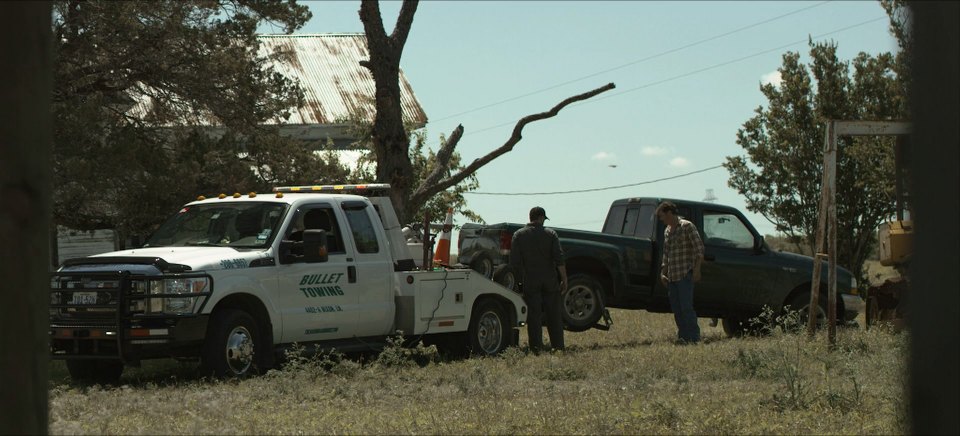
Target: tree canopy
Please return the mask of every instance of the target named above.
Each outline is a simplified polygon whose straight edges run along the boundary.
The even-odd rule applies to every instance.
[[[289,0],[251,0],[117,2],[72,0],[54,2],[53,23],[55,60],[53,98],[55,191],[54,222],[79,229],[113,228],[124,234],[143,234],[185,200],[202,193],[232,192],[239,189],[264,189],[279,183],[322,183],[342,180],[348,172],[332,155],[314,153],[316,147],[279,136],[278,130],[263,121],[286,119],[288,110],[303,102],[301,87],[269,68],[271,63],[283,58],[284,52],[261,54],[256,36],[258,26],[269,24],[291,34],[312,17],[307,7]]]
[[[769,105],[759,107],[737,132],[737,142],[747,154],[729,157],[724,165],[730,174],[729,185],[746,197],[747,208],[764,216],[795,241],[805,243],[812,253],[815,247],[823,164],[823,147],[825,123],[829,120],[907,120],[909,115],[907,62],[905,55],[886,53],[872,55],[862,52],[850,62],[841,61],[836,55],[837,44],[830,42],[816,43],[810,42],[810,65],[802,64],[799,52],[789,52],[783,55],[783,63],[779,70],[782,81],[779,85],[763,84],[760,88]],[[889,137],[843,137],[838,144],[837,214],[838,263],[850,269],[860,278],[863,264],[875,244],[877,226],[894,210],[894,139]],[[903,17],[891,13],[891,28],[899,38],[908,34],[894,30],[904,28]],[[899,10],[891,3],[885,3],[888,12]],[[901,47],[908,47],[908,41],[901,40]]]

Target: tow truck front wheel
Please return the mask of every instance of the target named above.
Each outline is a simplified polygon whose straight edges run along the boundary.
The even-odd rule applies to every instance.
[[[253,374],[257,369],[255,357],[259,350],[261,342],[256,322],[250,315],[243,311],[234,309],[225,309],[216,312],[213,316],[204,348],[202,360],[204,371],[212,374],[217,377],[242,377]]]
[[[71,378],[75,383],[86,384],[108,384],[113,385],[117,384],[121,376],[124,366],[122,362],[118,360],[67,360],[66,365]]]
[[[474,355],[489,356],[498,354],[506,349],[510,342],[508,335],[511,330],[507,326],[507,316],[500,304],[491,300],[484,300],[475,306],[468,331],[470,350]]]

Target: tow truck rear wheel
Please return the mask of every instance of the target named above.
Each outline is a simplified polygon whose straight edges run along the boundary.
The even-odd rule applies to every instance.
[[[223,309],[215,312],[208,328],[208,333],[202,356],[203,371],[220,378],[229,377],[243,377],[254,374],[257,370],[256,357],[259,352],[262,343],[260,334],[255,321],[252,316],[241,310],[233,309]]]
[[[67,360],[66,365],[72,380],[77,383],[84,384],[107,384],[114,385],[118,383],[124,368],[123,363],[119,360]]]
[[[511,330],[508,326],[506,313],[500,304],[495,301],[487,299],[479,302],[474,308],[467,334],[471,351],[474,355],[487,356],[497,355],[506,349],[510,343],[509,335]]]
[[[592,328],[601,318],[604,308],[602,297],[603,289],[599,281],[591,276],[583,274],[576,274],[569,277],[568,290],[561,296],[562,312],[562,317],[566,330],[574,332],[580,332]]]

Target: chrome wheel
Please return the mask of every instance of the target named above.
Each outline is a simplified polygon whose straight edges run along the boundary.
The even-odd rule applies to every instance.
[[[483,312],[479,320],[476,334],[479,347],[484,354],[495,354],[501,349],[501,345],[503,341],[503,328],[502,321],[499,315],[493,311]]]
[[[253,363],[254,351],[254,345],[252,335],[248,329],[242,325],[235,327],[228,335],[225,350],[225,356],[227,365],[232,373],[236,375],[245,374],[250,368]]]
[[[474,307],[467,334],[469,349],[474,355],[489,356],[498,354],[509,346],[507,334],[509,330],[505,324],[507,316],[502,306],[498,303],[490,299],[483,299]]]

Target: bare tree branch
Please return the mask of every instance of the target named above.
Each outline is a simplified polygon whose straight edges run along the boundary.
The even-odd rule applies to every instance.
[[[515,145],[522,139],[522,130],[527,124],[556,116],[561,110],[570,104],[588,99],[607,91],[616,88],[613,82],[588,92],[576,95],[563,100],[548,111],[526,116],[520,119],[513,130],[511,137],[501,146],[482,157],[475,160],[469,165],[456,174],[434,184],[427,184],[426,181],[417,189],[411,197],[411,204],[420,204],[436,194],[462,181],[496,158],[512,150]],[[450,145],[450,140],[444,146]]]
[[[418,0],[405,0],[402,5],[394,31],[390,38],[391,42],[399,57],[405,45],[414,16],[418,6]]]
[[[439,182],[446,173],[449,172],[449,165],[450,159],[464,131],[462,124],[457,126],[438,151],[436,155],[436,165],[433,170],[424,180],[420,186],[430,186]]]

